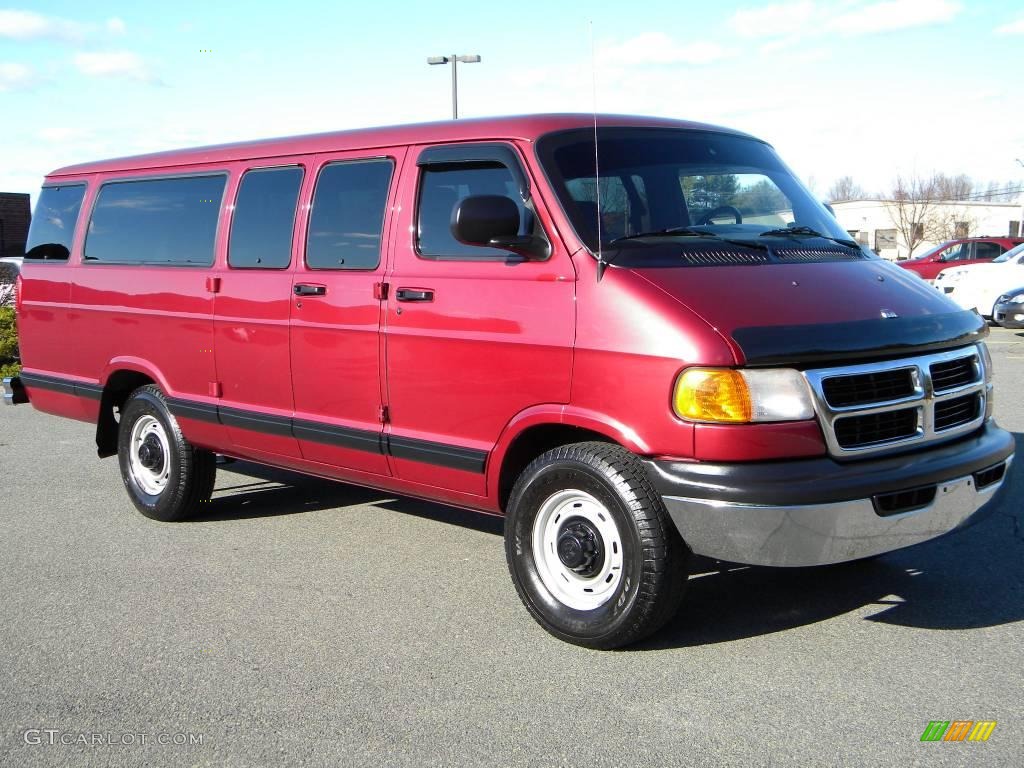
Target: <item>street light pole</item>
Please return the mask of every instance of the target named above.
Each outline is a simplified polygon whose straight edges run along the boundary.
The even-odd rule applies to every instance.
[[[431,65],[451,64],[452,70],[452,119],[458,119],[457,75],[457,67],[458,63],[478,63],[482,60],[480,55],[459,55],[453,54],[449,56],[428,57],[427,63]]]

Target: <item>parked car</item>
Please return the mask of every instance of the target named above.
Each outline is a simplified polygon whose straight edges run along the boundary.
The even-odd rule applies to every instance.
[[[998,324],[1009,329],[1019,329],[1024,328],[1024,285],[1006,292],[997,298],[993,313],[993,320]]]
[[[551,115],[372,129],[169,152],[65,167],[47,175],[32,222],[18,303],[23,373],[4,384],[11,401],[27,397],[38,410],[92,423],[99,457],[116,455],[128,497],[144,516],[172,522],[201,511],[213,490],[217,453],[505,516],[505,548],[512,580],[529,613],[557,638],[599,649],[634,643],[664,625],[680,604],[692,555],[760,565],[803,566],[854,560],[919,543],[984,517],[1015,450],[1013,438],[993,422],[987,324],[899,268],[861,250],[764,142],[733,130],[680,121],[613,116]],[[40,482],[53,482],[61,467],[40,456]],[[387,558],[389,531],[382,531],[376,556]]]
[[[936,287],[964,309],[974,309],[986,318],[991,319],[993,315],[993,307],[998,297],[1011,286],[1024,282],[1024,243],[1008,251],[992,262],[958,267],[945,270],[938,275],[935,282]]]
[[[963,238],[947,241],[921,256],[897,262],[900,267],[914,272],[928,281],[934,281],[939,272],[949,267],[992,261],[1003,253],[1019,244],[1024,243],[1024,238],[1020,237],[984,237]]]

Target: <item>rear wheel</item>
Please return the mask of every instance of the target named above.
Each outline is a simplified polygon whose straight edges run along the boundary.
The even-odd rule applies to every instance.
[[[146,517],[166,522],[182,520],[195,512],[200,503],[210,498],[215,480],[216,467],[214,454],[194,447],[186,440],[158,388],[149,384],[134,391],[121,409],[118,438],[118,458],[123,481],[133,503]]]
[[[571,643],[605,650],[631,644],[655,632],[675,614],[685,586],[689,554],[638,458],[618,445],[594,442],[563,446],[543,454],[527,467],[513,489],[506,519],[506,553],[510,572],[520,597],[534,618],[550,633]]]

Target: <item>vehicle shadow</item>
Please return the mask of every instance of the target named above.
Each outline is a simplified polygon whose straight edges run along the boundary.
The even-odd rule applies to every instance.
[[[970,529],[870,560],[815,568],[782,569],[742,566],[704,561],[710,568],[691,576],[680,612],[669,625],[646,642],[626,650],[651,650],[714,644],[791,629],[862,609],[878,608],[865,620],[917,628],[952,630],[988,627],[1024,620],[1024,518],[1019,500],[1024,494],[1024,465],[1016,459],[990,517]],[[1018,459],[1024,455],[1024,434],[1015,434]]]
[[[969,530],[866,561],[813,568],[786,569],[735,565],[700,558],[694,563],[681,610],[671,623],[649,640],[625,650],[640,651],[715,644],[792,629],[856,611],[878,609],[864,619],[909,627],[948,630],[988,627],[1024,620],[1024,517],[1018,500],[1024,496],[1024,434],[1016,434],[1017,456],[990,517]],[[221,482],[206,511],[190,520],[204,522],[286,515],[365,504],[500,536],[504,528],[501,518],[240,461],[225,466],[230,482]]]
[[[503,534],[503,518],[455,508],[363,487],[314,477],[276,468],[243,461],[233,461],[218,467],[220,481],[211,499],[205,503],[201,513],[188,518],[188,522],[210,522],[290,515],[367,504],[377,507],[498,535]]]

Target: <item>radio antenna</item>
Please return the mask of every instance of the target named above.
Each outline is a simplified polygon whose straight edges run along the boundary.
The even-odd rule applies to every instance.
[[[607,265],[603,257],[601,199],[598,142],[597,91],[596,56],[593,27],[593,21],[589,20],[589,26],[591,53],[592,85],[592,105],[594,140],[595,180],[597,243],[597,254],[598,258],[597,271],[597,281],[600,283]]]

